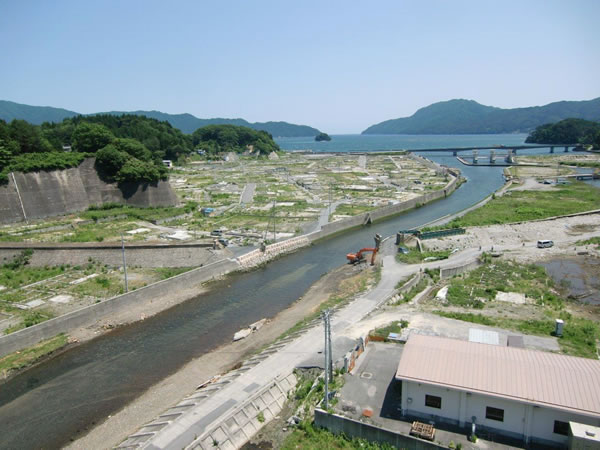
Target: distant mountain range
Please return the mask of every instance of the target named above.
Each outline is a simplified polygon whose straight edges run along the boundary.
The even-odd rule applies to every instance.
[[[207,125],[222,124],[230,124],[249,127],[253,129],[266,131],[275,137],[296,137],[317,136],[321,131],[309,126],[292,124],[285,122],[263,122],[251,123],[241,118],[233,119],[218,118],[208,119],[200,119],[190,114],[170,114],[157,111],[139,111],[115,111],[95,113],[100,114],[120,115],[125,114],[142,115],[162,121],[167,121],[174,127],[185,133],[191,134],[197,129]],[[14,119],[21,119],[33,124],[40,124],[44,122],[60,122],[66,118],[82,115],[74,111],[58,108],[26,105],[8,101],[0,100],[0,119],[10,122]]]
[[[504,109],[482,105],[472,100],[457,99],[436,103],[420,109],[410,117],[388,120],[371,126],[362,132],[362,134],[484,134],[529,132],[541,125],[556,122],[568,118],[577,118],[595,121],[600,121],[600,97],[589,101],[560,101],[543,106],[508,109]]]

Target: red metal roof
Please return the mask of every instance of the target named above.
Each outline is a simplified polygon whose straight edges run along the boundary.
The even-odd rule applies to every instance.
[[[600,417],[600,361],[526,349],[485,344],[438,337],[412,334],[405,345],[395,378],[452,388],[459,390],[506,398],[593,416]]]

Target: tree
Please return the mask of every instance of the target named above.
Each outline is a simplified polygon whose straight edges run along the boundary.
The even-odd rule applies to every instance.
[[[72,145],[75,150],[79,152],[94,153],[112,142],[115,138],[113,134],[105,127],[103,125],[85,122],[81,122],[75,129],[72,136]]]
[[[52,151],[52,147],[48,141],[43,137],[39,127],[32,125],[25,121],[14,119],[9,125],[9,135],[11,140],[17,142],[19,149],[19,153],[26,153],[45,152]]]
[[[138,141],[134,139],[126,138],[118,138],[113,141],[112,145],[117,149],[122,152],[124,152],[140,160],[145,161],[150,161],[152,158],[152,154],[143,144]]]
[[[119,171],[127,161],[128,157],[127,153],[118,150],[114,145],[110,144],[96,152],[96,168],[100,174],[113,178],[117,175]]]

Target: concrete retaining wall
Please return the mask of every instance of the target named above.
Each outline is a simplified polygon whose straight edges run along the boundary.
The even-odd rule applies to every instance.
[[[177,276],[136,290],[72,312],[31,327],[23,329],[8,335],[0,337],[0,357],[27,347],[33,346],[39,342],[53,337],[61,333],[68,333],[76,328],[91,326],[108,315],[124,311],[133,306],[142,305],[147,302],[155,301],[163,296],[179,289],[190,288],[201,283],[220,276],[239,268],[238,264],[234,261],[225,259],[197,269],[181,274]]]
[[[186,448],[197,450],[226,449],[233,449],[240,448],[255,435],[258,430],[279,414],[287,400],[287,395],[296,385],[297,381],[295,375],[291,372],[286,375],[281,376],[255,394],[225,417],[220,423],[204,433]],[[262,413],[262,419],[258,419],[259,413]]]
[[[33,253],[28,264],[35,267],[52,266],[65,264],[76,265],[86,265],[91,257],[95,261],[114,266],[122,266],[122,252],[120,244],[54,244],[0,243],[0,264],[11,261],[24,250],[31,249]],[[129,244],[125,246],[127,266],[158,267],[188,267],[199,266],[210,263],[214,256],[211,250],[212,244],[195,243],[193,244],[156,245],[144,244]]]
[[[88,158],[77,168],[46,172],[16,173],[9,175],[9,182],[5,185],[0,185],[0,223],[13,223],[31,219],[36,219],[66,214],[87,209],[89,206],[112,202],[138,206],[172,206],[177,204],[177,196],[167,181],[152,183],[106,183],[99,178],[94,166],[95,158]]]
[[[305,236],[299,236],[266,246],[264,252],[259,249],[254,250],[238,257],[238,261],[243,268],[250,268],[267,262],[278,256],[295,251],[300,248],[310,245],[310,240]]]
[[[440,278],[444,279],[445,278],[449,278],[453,276],[467,272],[476,268],[480,265],[479,259],[477,259],[469,263],[459,266],[448,268],[440,268]]]
[[[399,214],[433,201],[444,198],[455,190],[458,184],[458,173],[452,171],[448,171],[452,178],[448,184],[442,190],[434,191],[400,203],[379,208],[375,210],[345,219],[326,224],[318,231],[307,235],[311,242],[327,237],[339,232],[347,230],[354,227],[361,226],[371,221],[375,221],[383,219],[387,217]]]
[[[351,438],[361,438],[373,442],[377,442],[386,443],[396,448],[401,448],[411,450],[424,450],[443,449],[447,448],[434,443],[368,424],[361,422],[335,414],[330,414],[320,409],[315,409],[315,424],[320,427],[324,428],[335,434],[342,433]]]

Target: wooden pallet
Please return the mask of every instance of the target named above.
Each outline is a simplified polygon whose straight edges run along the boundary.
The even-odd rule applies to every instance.
[[[432,425],[423,423],[416,421],[414,421],[411,428],[410,435],[416,436],[420,438],[432,441],[434,440],[435,433],[435,429]]]

